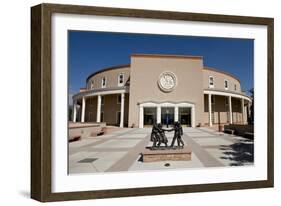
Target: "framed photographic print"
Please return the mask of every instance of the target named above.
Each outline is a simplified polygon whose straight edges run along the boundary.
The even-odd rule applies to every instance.
[[[31,92],[31,197],[42,202],[53,201],[132,196],[258,188],[273,187],[274,173],[273,156],[274,152],[273,131],[273,19],[268,18],[144,10],[49,4],[41,4],[31,8],[31,69],[32,73]]]

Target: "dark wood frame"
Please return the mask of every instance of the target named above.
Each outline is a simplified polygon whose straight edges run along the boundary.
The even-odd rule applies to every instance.
[[[197,192],[241,189],[273,187],[274,183],[274,110],[273,55],[274,21],[272,18],[249,17],[221,15],[176,12],[126,9],[69,5],[47,4],[41,4],[31,8],[31,198],[44,202],[51,201],[76,200],[84,199],[118,197],[146,195]],[[52,96],[51,91],[51,17],[53,13],[62,13],[86,15],[116,16],[123,17],[152,18],[158,19],[181,20],[209,22],[235,23],[267,26],[268,41],[268,64],[267,68],[268,82],[268,124],[267,139],[268,143],[267,152],[268,157],[267,162],[267,180],[225,183],[173,186],[126,189],[105,190],[91,191],[56,193],[52,193],[51,188],[51,123],[52,119],[51,112],[51,100]]]

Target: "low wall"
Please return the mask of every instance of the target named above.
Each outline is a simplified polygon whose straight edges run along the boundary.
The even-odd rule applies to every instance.
[[[245,132],[250,133],[254,133],[254,125],[243,125],[229,124],[231,125],[226,125],[225,124],[224,129],[229,129],[234,130],[234,134],[240,136],[245,136]]]
[[[106,123],[69,123],[68,132],[68,140],[71,140],[79,138],[85,138],[93,136],[97,136],[99,133],[103,132],[104,128],[106,127]]]

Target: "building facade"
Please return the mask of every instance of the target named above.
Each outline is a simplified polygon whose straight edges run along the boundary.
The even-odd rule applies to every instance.
[[[116,125],[122,127],[137,127],[141,128],[152,125],[154,123],[171,124],[175,121],[179,121],[183,125],[192,127],[217,124],[246,124],[249,116],[251,102],[251,98],[241,91],[241,87],[239,79],[228,73],[216,69],[203,66],[203,57],[197,56],[141,54],[131,54],[131,64],[117,66],[104,69],[91,74],[86,81],[86,88],[81,89],[80,92],[73,96],[73,122],[79,121],[84,122],[106,122],[107,125]]]

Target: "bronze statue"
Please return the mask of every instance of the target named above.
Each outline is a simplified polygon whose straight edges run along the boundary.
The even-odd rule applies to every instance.
[[[151,135],[151,139],[150,139],[153,143],[152,147],[150,148],[153,149],[160,148],[161,144],[164,143],[166,148],[168,147],[168,140],[165,134],[165,130],[162,128],[162,124],[160,123],[158,124],[154,124],[152,130]]]
[[[165,144],[165,147],[168,147],[167,142],[168,144],[168,140],[165,134],[165,131],[167,130],[163,129],[161,122],[160,124],[159,122],[158,127],[159,131],[159,135],[160,139],[157,145],[159,148],[162,142],[163,143]]]
[[[173,128],[171,129],[164,129],[161,123],[156,124],[156,122],[153,126],[150,139],[153,143],[151,149],[159,149],[162,143],[166,144],[165,145],[164,149],[168,149],[168,140],[165,134],[165,131],[171,132],[169,131],[174,131],[174,135],[172,141],[172,142],[169,148],[182,148],[184,147],[184,143],[181,136],[183,135],[183,130],[181,125],[180,122],[174,122]],[[176,147],[174,146],[176,139],[178,146]]]
[[[161,141],[160,140],[159,129],[157,125],[158,124],[153,124],[151,135],[151,139],[149,139],[153,142],[152,149],[155,149],[156,147],[157,142]]]
[[[181,125],[180,122],[174,122],[174,125],[172,130],[170,131],[174,130],[174,136],[172,140],[171,146],[169,147],[174,147],[175,140],[177,140],[178,146],[179,147],[184,147],[184,143],[181,137],[183,134],[183,130]]]

